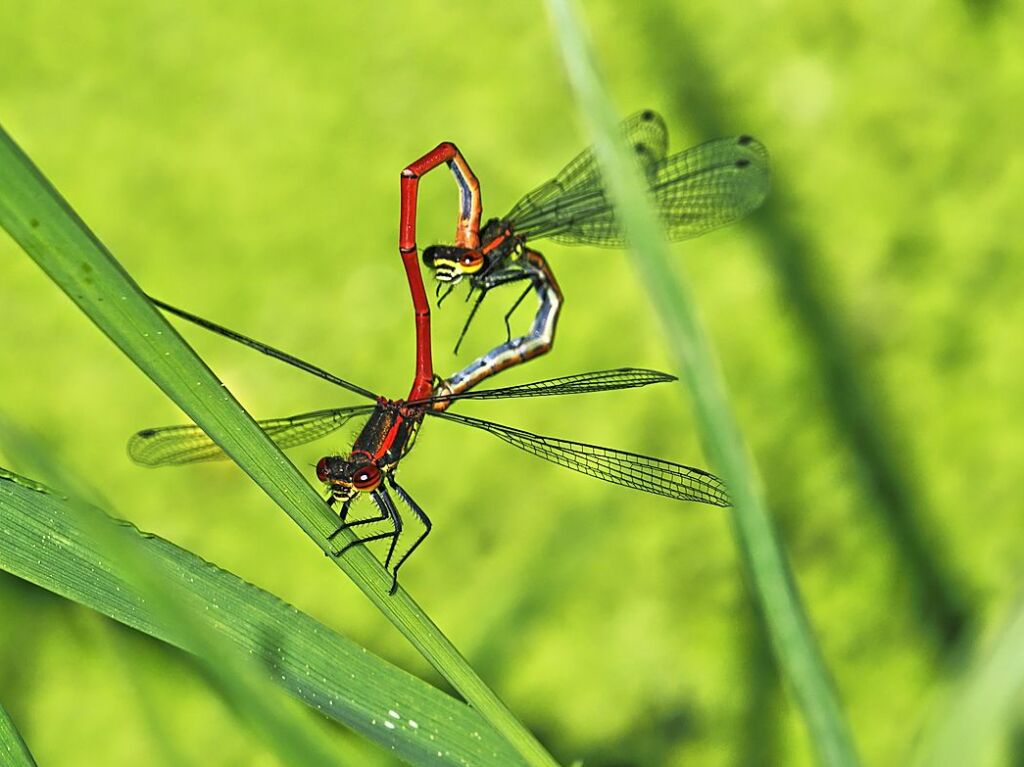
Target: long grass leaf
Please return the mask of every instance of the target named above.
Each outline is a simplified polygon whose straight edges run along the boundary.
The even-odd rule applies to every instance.
[[[73,472],[62,466],[59,479],[62,488],[71,495],[67,502],[103,557],[115,567],[115,575],[126,583],[150,608],[158,621],[173,628],[180,641],[191,648],[201,671],[224,700],[231,712],[285,764],[301,767],[311,764],[346,764],[337,745],[312,723],[296,702],[283,700],[283,693],[270,683],[266,669],[250,654],[241,652],[195,615],[178,583],[137,535],[79,499],[95,495],[95,490]],[[0,416],[0,446],[5,454],[13,456],[34,475],[52,483],[56,480],[51,461],[37,439]]]
[[[330,549],[326,536],[335,530],[337,520],[310,485],[151,304],[133,280],[9,136],[0,129],[0,224],[113,342],[232,457],[275,502],[326,552]],[[458,692],[535,767],[551,767],[556,762],[477,675],[458,651],[403,589],[395,597],[388,594],[390,578],[366,547],[357,547],[335,562]]]
[[[6,767],[36,767],[36,763],[15,725],[4,707],[0,704],[0,762]]]
[[[780,665],[792,686],[806,722],[819,762],[830,767],[847,767],[859,763],[840,706],[794,584],[790,569],[763,501],[755,473],[731,410],[690,290],[669,268],[667,244],[634,161],[622,145],[616,129],[617,121],[569,0],[548,0],[570,81],[603,169],[607,186],[632,247],[641,278],[648,288],[663,325],[669,347],[693,397],[702,442],[715,467],[726,477],[734,503],[732,518],[740,550],[756,598],[770,632]]]
[[[498,734],[471,708],[377,657],[270,594],[156,536],[140,533],[126,522],[120,523],[178,584],[183,601],[203,623],[246,654],[252,655],[273,672],[275,683],[322,714],[344,724],[413,763],[468,764],[524,764]],[[66,500],[41,484],[0,469],[0,569],[88,607],[133,628],[191,652],[195,650],[175,626],[167,624],[137,589],[119,575],[118,564],[109,560],[87,525]]]

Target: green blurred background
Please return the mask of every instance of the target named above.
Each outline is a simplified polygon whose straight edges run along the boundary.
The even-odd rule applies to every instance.
[[[665,113],[676,150],[723,133],[752,132],[770,148],[779,194],[749,222],[675,248],[692,281],[825,655],[866,763],[901,765],[946,676],[950,631],[937,630],[929,600],[915,589],[919,568],[883,520],[892,507],[909,512],[911,534],[979,634],[999,623],[1020,583],[1024,384],[1020,203],[1024,190],[1024,155],[1018,150],[1024,86],[1021,6],[1001,1],[820,4],[624,3],[593,0],[582,4],[608,84],[623,115],[647,106]],[[542,4],[202,3],[5,0],[0,5],[0,120],[146,290],[393,396],[406,393],[413,367],[412,315],[397,252],[399,170],[442,139],[457,141],[482,182],[486,215],[500,215],[586,143]],[[435,532],[403,570],[405,585],[484,677],[562,762],[582,757],[588,766],[810,764],[809,749],[791,698],[777,679],[747,599],[725,512],[675,503],[573,475],[451,424],[430,423],[402,471],[403,484],[433,517]],[[138,428],[180,421],[175,408],[3,237],[0,403],[6,411],[51,440],[56,462],[87,475],[116,502],[116,512],[277,594],[389,659],[439,684],[435,674],[273,504],[230,463],[149,472],[128,462],[123,443]],[[160,758],[139,701],[147,698],[195,759],[218,766],[275,764],[234,722],[185,656],[8,576],[0,576],[0,695],[42,765],[130,765]],[[504,377],[505,384],[619,365],[668,366],[659,326],[624,253],[544,244],[567,298],[554,353]],[[548,433],[704,464],[690,412],[676,390],[665,388],[564,400],[466,405],[462,412]],[[349,403],[352,396],[221,341],[186,329],[187,337],[257,418]],[[448,374],[501,337],[505,298],[490,300],[458,358],[449,351],[467,310],[454,296],[435,316],[435,367]],[[451,180],[442,171],[427,178],[421,193],[419,244],[450,240],[456,205]],[[858,426],[886,437],[886,449],[865,454],[900,479],[895,502],[850,447]],[[868,395],[866,412],[851,411],[823,350],[839,353]],[[300,467],[347,446],[350,432],[291,453]],[[843,345],[833,345],[800,297],[815,296]]]

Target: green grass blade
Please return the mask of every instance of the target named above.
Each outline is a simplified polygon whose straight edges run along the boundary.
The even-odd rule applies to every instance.
[[[108,561],[115,562],[120,575],[152,609],[156,618],[165,625],[174,626],[175,635],[193,651],[204,675],[254,736],[262,740],[283,763],[299,767],[311,764],[354,764],[341,758],[338,750],[314,724],[292,705],[282,701],[280,692],[272,688],[266,674],[258,674],[251,658],[243,659],[233,647],[219,638],[214,628],[204,623],[192,613],[165,572],[162,563],[141,545],[141,539],[131,531],[75,503],[74,507]]]
[[[36,763],[24,741],[4,707],[0,704],[0,762],[6,767],[36,767]]]
[[[631,245],[642,280],[646,284],[662,322],[671,350],[692,394],[703,444],[714,465],[728,482],[734,503],[732,518],[741,553],[760,608],[766,620],[780,665],[792,686],[810,733],[820,764],[843,767],[859,764],[840,706],[795,587],[789,567],[762,498],[753,467],[730,408],[715,362],[688,286],[677,279],[668,265],[668,248],[658,220],[647,200],[646,188],[629,153],[621,145],[616,118],[568,0],[548,0],[571,83],[603,169],[607,186]]]
[[[158,537],[140,533],[127,523],[120,523],[172,577],[191,612],[240,651],[254,656],[273,671],[275,683],[324,715],[342,723],[415,764],[525,764],[474,710],[379,658],[277,598]],[[118,564],[109,560],[88,525],[67,501],[35,482],[0,469],[0,568],[161,640],[194,652],[175,626],[167,624],[138,590],[120,576]]]
[[[949,693],[948,699],[931,722],[919,746],[913,765],[917,767],[969,767],[973,765],[990,764],[997,745],[1006,742],[1009,732],[1019,728],[1020,704],[1024,683],[1024,602],[1018,601],[1010,617],[980,658],[970,665]]]
[[[148,605],[159,623],[171,627],[181,643],[191,649],[203,674],[224,700],[233,714],[285,764],[300,767],[311,764],[355,764],[342,758],[340,750],[307,716],[296,701],[284,701],[282,692],[270,684],[266,667],[260,667],[255,658],[222,639],[214,629],[194,615],[178,583],[165,568],[163,561],[153,556],[140,537],[79,499],[95,494],[81,478],[63,467],[58,481],[73,497],[68,500],[72,512],[98,547],[98,553],[115,567],[114,574]],[[51,464],[38,440],[0,417],[0,444],[6,454],[14,456],[34,474],[52,483],[56,480]]]
[[[799,216],[804,207],[787,168],[773,168],[772,193],[763,208],[744,226],[756,236],[762,255],[776,277],[782,301],[800,326],[821,380],[819,388],[828,406],[828,412],[862,470],[857,474],[865,491],[877,501],[865,505],[865,511],[877,513],[901,561],[901,570],[911,587],[921,620],[938,650],[952,649],[960,638],[969,634],[974,615],[962,579],[951,565],[952,557],[930,528],[927,497],[915,478],[919,473],[911,446],[884,390],[866,374],[849,314],[836,296],[834,275],[829,273]],[[650,59],[663,76],[677,82],[679,72],[689,72],[684,85],[668,89],[676,97],[677,107],[703,136],[726,135],[746,121],[726,112],[717,74],[705,63],[705,50],[690,29],[650,6],[640,16],[638,32],[644,36]]]
[[[247,474],[325,551],[330,550],[326,537],[335,529],[337,520],[310,485],[274,445],[154,307],[131,278],[7,134],[0,129],[0,224],[111,340],[230,455]],[[366,547],[357,547],[341,559],[333,560],[456,690],[534,767],[551,767],[556,762],[477,675],[461,655],[404,590],[389,597],[390,578]]]

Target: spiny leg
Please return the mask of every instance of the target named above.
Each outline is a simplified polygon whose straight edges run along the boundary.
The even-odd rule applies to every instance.
[[[357,538],[349,542],[336,552],[332,552],[333,556],[340,557],[350,548],[390,536],[397,535],[394,521],[390,518],[389,511],[377,497],[377,493],[372,493],[374,499],[381,513],[376,517],[344,524],[327,537],[331,540],[345,530],[352,530],[357,527],[385,522],[390,522],[392,529],[381,533]]]
[[[463,327],[454,350],[457,353],[470,325],[487,293],[494,288],[522,280],[531,278],[530,274],[518,269],[510,269],[499,271],[477,280],[472,284],[470,292],[467,296],[468,301],[473,289],[479,289],[480,293]],[[506,327],[508,331],[507,344],[511,341],[511,331],[506,317]],[[525,295],[517,300],[512,312],[525,296]],[[528,287],[526,293],[533,289]]]
[[[374,497],[382,506],[386,506],[388,512],[391,516],[394,523],[394,532],[384,564],[385,572],[390,568],[390,564],[403,529],[403,524],[399,513],[393,501],[383,486],[381,486],[373,493]],[[394,594],[395,590],[394,582],[388,593]]]
[[[481,288],[480,293],[469,314],[457,340],[453,353],[457,354],[470,325],[476,314],[488,291],[488,288]],[[470,292],[467,296],[467,301],[472,293],[472,288]]]
[[[398,581],[397,576],[400,567],[426,538],[432,530],[432,525],[430,519],[418,505],[394,479],[391,475],[388,482],[401,499],[413,512],[424,526],[424,530],[408,549],[402,555],[392,571],[393,579],[390,593],[394,594],[397,590]]]
[[[533,285],[530,283],[515,302],[509,311],[505,314],[504,319],[506,330],[506,343],[511,343],[512,333],[510,324],[511,318],[519,306],[526,297],[533,289]]]

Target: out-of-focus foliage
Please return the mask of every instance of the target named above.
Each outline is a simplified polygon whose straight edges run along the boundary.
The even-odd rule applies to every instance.
[[[499,214],[581,148],[582,135],[542,7],[519,4],[263,4],[89,3],[7,0],[0,8],[0,120],[148,291],[313,360],[367,387],[403,395],[412,375],[412,317],[397,253],[398,171],[441,139],[456,140],[482,181],[487,214]],[[1024,407],[1019,207],[1024,196],[1024,157],[1017,148],[1024,81],[1020,7],[1003,2],[822,5],[627,4],[583,2],[610,87],[623,113],[649,105],[667,115],[675,149],[705,139],[710,110],[728,132],[750,132],[766,143],[838,316],[851,331],[859,374],[884,397],[900,445],[895,457],[922,499],[914,515],[983,628],[1004,616],[1020,583],[1020,467],[1024,446],[1012,426]],[[403,482],[435,520],[434,534],[403,570],[406,585],[485,677],[559,757],[607,767],[624,764],[807,764],[808,751],[786,691],[776,687],[748,609],[724,513],[641,495],[577,477],[447,424],[430,423],[402,472]],[[901,557],[870,507],[875,503],[829,414],[816,359],[752,228],[741,226],[674,248],[687,265],[829,664],[866,763],[901,764],[943,675]],[[123,442],[137,428],[176,421],[180,416],[7,239],[1,239],[3,318],[0,340],[0,402],[60,447],[55,459],[86,473],[142,526],[238,573],[418,673],[433,677],[418,656],[250,482],[230,464],[147,472],[128,463]],[[0,579],[0,695],[41,764],[136,764],[152,753],[152,735],[92,616],[6,576]],[[544,245],[568,299],[554,353],[506,377],[509,383],[603,367],[668,364],[654,316],[627,260],[616,252]],[[480,404],[465,412],[551,433],[702,463],[691,419],[673,392],[644,391],[560,401]],[[212,763],[268,764],[180,655],[132,637],[123,655],[173,732],[188,733],[187,751]],[[351,401],[343,393],[191,331],[201,354],[258,418]],[[458,359],[449,354],[466,309],[453,298],[435,315],[437,368],[446,373],[503,335],[504,298],[490,298]],[[450,239],[455,210],[451,181],[436,174],[423,183],[420,244]],[[291,453],[300,466],[348,445],[340,437]],[[711,76],[714,103],[694,102],[694,79]]]

